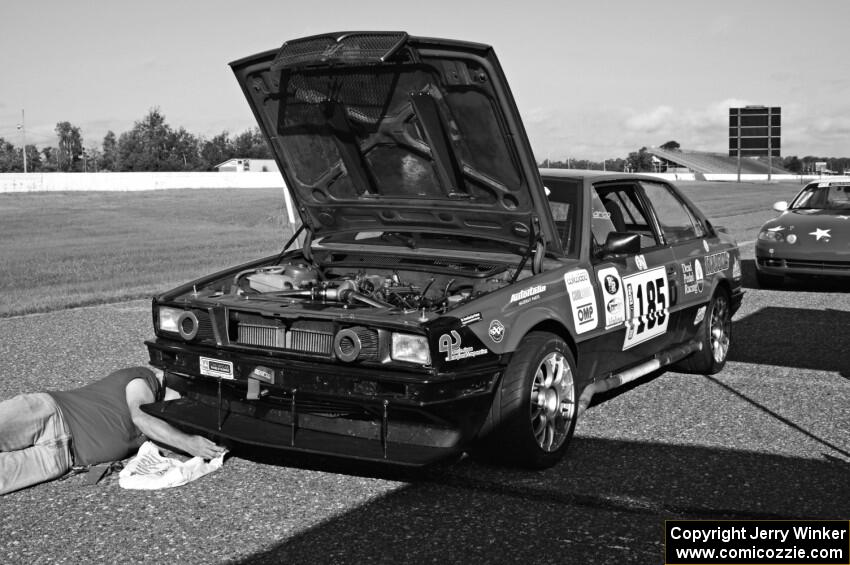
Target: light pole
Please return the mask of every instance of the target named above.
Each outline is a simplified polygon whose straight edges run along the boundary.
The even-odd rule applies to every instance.
[[[22,116],[21,122],[18,126],[18,128],[21,132],[22,136],[22,150],[23,168],[23,172],[27,174],[27,163],[26,148],[25,125],[24,112],[23,108],[21,112]]]

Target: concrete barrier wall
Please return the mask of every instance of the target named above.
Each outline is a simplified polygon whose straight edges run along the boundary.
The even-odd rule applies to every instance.
[[[283,178],[276,172],[117,172],[113,173],[0,173],[0,193],[55,191],[133,191],[171,189],[264,188],[284,188]]]
[[[289,192],[284,190],[285,184],[279,172],[118,172],[114,173],[0,173],[0,193],[12,193],[54,191],[136,191],[178,189],[245,189],[278,188],[282,190],[290,223],[295,223],[295,216]]]
[[[133,191],[173,189],[284,188],[284,181],[278,172],[118,172],[111,173],[0,173],[0,193],[55,191]],[[738,178],[737,174],[711,174],[697,175],[693,173],[643,173],[670,181],[691,181],[698,180],[736,182]],[[794,181],[802,183],[819,178],[817,175],[785,175],[775,174],[770,176],[772,181]],[[741,182],[767,182],[767,174],[741,174]],[[284,191],[288,201],[288,192]]]

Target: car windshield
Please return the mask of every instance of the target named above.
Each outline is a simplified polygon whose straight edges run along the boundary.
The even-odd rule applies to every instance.
[[[462,250],[471,253],[493,253],[522,255],[525,250],[515,246],[507,245],[503,242],[470,236],[466,237],[449,234],[422,232],[384,231],[361,231],[357,232],[336,233],[322,237],[314,242],[314,246],[323,247],[373,246],[382,247],[405,247],[416,250],[421,248],[434,249],[442,249],[448,251]]]
[[[850,185],[836,185],[826,186],[812,185],[804,189],[791,204],[790,209],[850,210]]]

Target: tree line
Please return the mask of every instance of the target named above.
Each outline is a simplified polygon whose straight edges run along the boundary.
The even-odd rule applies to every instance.
[[[81,129],[66,121],[56,123],[57,145],[40,148],[30,144],[25,145],[27,172],[171,171],[212,171],[216,165],[235,157],[257,159],[272,159],[269,148],[258,127],[234,136],[225,131],[209,139],[194,135],[181,127],[176,129],[170,126],[158,108],[152,108],[144,118],[135,122],[130,130],[117,135],[110,129],[99,146],[84,147]],[[21,149],[0,136],[0,172],[24,172],[24,159]]]
[[[271,159],[272,155],[264,138],[257,127],[234,136],[225,131],[209,139],[193,135],[181,127],[176,129],[170,126],[158,108],[153,108],[128,131],[118,135],[108,130],[100,146],[84,147],[80,128],[66,121],[56,124],[57,145],[38,148],[31,144],[26,145],[26,162],[28,172],[163,171],[211,171],[219,164],[232,158]],[[650,153],[645,146],[625,157],[594,161],[585,159],[545,160],[538,164],[544,167],[639,172],[651,172],[655,170]],[[802,158],[790,156],[775,160],[777,165],[794,173],[818,173],[818,163],[826,163],[826,170],[840,173],[850,171],[850,158],[806,156]],[[0,172],[20,172],[24,171],[22,150],[0,136]],[[680,150],[680,143],[669,141],[659,147],[671,151]]]

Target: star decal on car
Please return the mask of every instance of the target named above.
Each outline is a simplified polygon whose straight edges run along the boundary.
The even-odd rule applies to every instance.
[[[830,233],[831,229],[824,229],[816,228],[815,232],[809,232],[809,235],[814,235],[817,241],[823,239],[830,240]]]

